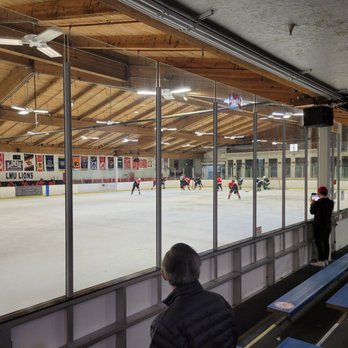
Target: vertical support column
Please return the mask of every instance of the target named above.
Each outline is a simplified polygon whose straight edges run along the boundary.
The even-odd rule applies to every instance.
[[[305,209],[304,216],[306,222],[308,219],[308,203],[309,205],[308,196],[308,186],[309,174],[308,176],[309,158],[308,154],[309,142],[308,138],[309,136],[308,127],[305,127],[305,145],[304,143],[305,149],[304,148],[305,152],[304,151],[305,158],[304,177],[304,197],[305,201],[304,208]]]
[[[329,191],[331,187],[330,182],[330,152],[329,131],[329,127],[319,127],[319,135],[318,158],[318,185],[324,185],[328,187]]]
[[[161,97],[160,74],[160,66],[158,62],[156,64],[156,268],[160,269],[161,265],[162,257],[162,186],[161,182],[162,164],[162,156],[161,141],[162,137],[161,122]],[[160,303],[161,301],[162,293],[161,278],[159,275],[157,283],[157,302]]]
[[[69,36],[66,36],[64,60],[63,65],[63,80],[64,102],[64,136],[65,146],[64,150],[65,158],[65,175],[66,179],[65,184],[65,259],[66,265],[65,269],[66,283],[66,297],[69,301],[73,296],[74,288],[73,284],[74,280],[73,269],[73,187],[72,164],[72,130],[71,107],[71,71],[69,60]],[[69,306],[66,310],[67,318],[67,344],[69,345],[74,341],[73,324],[73,307]]]
[[[66,178],[65,187],[65,219],[66,265],[66,295],[69,300],[73,295],[73,204],[72,175],[72,131],[71,108],[71,84],[70,65],[68,59],[68,49],[67,47],[63,65],[63,77],[64,99],[64,136],[65,146],[64,150],[65,158],[65,174]]]
[[[299,244],[299,229],[292,231],[293,241],[293,245],[295,248],[295,249],[292,254],[293,270],[291,271],[295,271],[299,269],[300,267],[300,259],[299,261],[300,253],[300,249],[298,248]]]
[[[282,228],[284,229],[286,225],[286,190],[286,140],[286,119],[283,118],[282,125]],[[284,109],[284,113],[285,115],[285,111]]]
[[[252,193],[253,191],[253,238],[256,238],[257,218],[257,192],[256,188],[257,170],[257,130],[258,132],[257,123],[257,110],[256,106],[257,100],[256,94],[254,97],[253,116],[253,176],[252,174],[253,180],[252,181],[253,188]]]
[[[215,86],[215,96],[213,104],[213,249],[215,252],[218,248],[218,204],[217,183],[217,175],[218,153],[218,104],[216,100],[216,83]]]
[[[126,297],[126,288],[122,287],[118,289],[117,289],[115,294],[116,298],[116,324],[117,324],[123,327],[123,328],[124,329],[117,333],[116,338],[116,346],[119,347],[126,347],[126,336],[127,338],[126,331],[126,302],[127,304]]]
[[[233,305],[237,305],[241,303],[242,301],[242,281],[241,270],[242,266],[241,255],[241,248],[237,248],[232,251],[233,269],[232,267],[233,272],[239,274],[239,276],[234,278],[233,278],[232,282],[233,290]]]
[[[267,263],[266,270],[266,282],[267,286],[272,286],[275,282],[275,257],[274,259],[275,253],[274,240],[274,236],[267,238],[266,243],[266,247],[267,259],[271,261]]]

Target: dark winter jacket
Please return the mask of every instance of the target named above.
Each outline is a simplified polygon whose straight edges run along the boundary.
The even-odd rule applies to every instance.
[[[334,202],[331,199],[327,198],[322,198],[317,201],[311,204],[310,209],[310,213],[314,215],[314,219],[313,224],[316,231],[325,231],[329,229],[331,229],[331,218],[334,206]]]
[[[151,326],[151,333],[152,341],[149,348],[225,348],[234,348],[237,343],[237,332],[235,316],[231,307],[223,297],[218,294],[204,290],[198,281],[193,283],[185,285],[175,288],[163,302],[168,306],[153,322]]]

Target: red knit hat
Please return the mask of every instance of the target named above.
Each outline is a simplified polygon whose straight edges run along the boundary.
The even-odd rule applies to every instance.
[[[324,196],[326,196],[328,193],[328,189],[324,186],[320,186],[317,191],[318,193],[319,194],[320,194]]]

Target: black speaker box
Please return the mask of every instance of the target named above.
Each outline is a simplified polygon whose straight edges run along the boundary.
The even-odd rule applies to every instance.
[[[304,114],[303,119],[304,126],[309,127],[324,127],[333,126],[333,109],[329,107],[323,106],[314,106],[316,107],[312,107],[303,109]]]

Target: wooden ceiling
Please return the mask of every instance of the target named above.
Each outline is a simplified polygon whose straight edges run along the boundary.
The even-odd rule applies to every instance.
[[[155,90],[156,72],[156,62],[160,62],[160,75],[163,94],[162,100],[163,156],[172,158],[189,157],[199,157],[211,148],[213,140],[211,134],[213,127],[212,102],[215,92],[219,102],[219,145],[252,143],[252,118],[255,96],[259,118],[267,117],[274,111],[290,110],[286,105],[302,108],[320,97],[289,80],[285,80],[199,42],[183,33],[168,27],[131,9],[115,0],[64,0],[58,1],[0,0],[0,37],[21,38],[27,34],[38,34],[50,27],[60,28],[65,34],[47,44],[63,55],[64,51],[64,38],[69,37],[69,61],[71,65],[71,92],[72,100],[73,152],[77,154],[133,154],[153,156],[155,152],[155,96],[138,94],[139,90]],[[29,45],[19,46],[0,45],[0,151],[64,153],[64,107],[62,58],[50,58]],[[259,124],[259,136],[266,138],[274,135],[280,120],[268,118]],[[231,92],[243,97],[243,108],[229,109],[224,101]],[[35,109],[46,109],[50,114],[34,114],[21,115],[11,108],[15,105]],[[347,125],[347,113],[335,108],[335,120]],[[300,125],[300,118],[293,117],[287,120],[289,126],[293,126],[292,137]],[[242,135],[243,139],[230,140],[224,137]],[[185,92],[174,93],[182,87],[191,89]],[[96,121],[114,121],[109,126]]]

